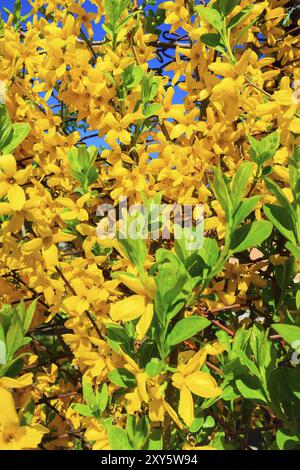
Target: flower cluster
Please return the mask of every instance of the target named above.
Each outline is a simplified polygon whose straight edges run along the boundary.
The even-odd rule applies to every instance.
[[[286,0],[217,0],[213,1],[175,0],[163,2],[127,0],[21,0],[0,22],[0,449],[249,449],[283,449],[299,447],[299,367],[290,359],[300,340],[300,294],[298,273],[300,260],[300,100],[296,86],[300,79],[300,22]],[[118,205],[123,197],[132,205],[142,203],[151,211],[152,204],[204,205],[204,243],[201,249],[189,249],[187,230],[180,239],[98,238],[97,225],[108,221],[97,209],[100,204]]]

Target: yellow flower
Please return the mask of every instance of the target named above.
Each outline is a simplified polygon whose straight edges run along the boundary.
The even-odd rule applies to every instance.
[[[68,211],[64,211],[59,214],[62,219],[67,221],[76,219],[80,221],[86,221],[89,217],[87,211],[83,207],[85,203],[89,200],[91,194],[86,194],[81,197],[75,202],[68,198],[61,197],[57,199],[57,202],[60,203],[63,207],[68,209]]]
[[[120,280],[129,288],[138,294],[125,298],[111,305],[110,312],[111,318],[115,321],[121,321],[125,322],[140,318],[140,319],[136,327],[137,336],[140,340],[144,338],[152,322],[154,310],[153,301],[152,301],[155,295],[156,286],[153,278],[147,277],[143,284],[137,277],[128,273],[116,273],[115,277]]]
[[[25,193],[23,189],[20,185],[25,184],[29,176],[31,170],[29,166],[28,168],[21,170],[17,170],[17,166],[16,161],[13,155],[2,155],[0,158],[0,198],[7,194],[8,200],[10,205],[13,210],[21,210],[25,203]]]
[[[194,404],[192,394],[205,398],[213,398],[219,396],[222,392],[215,380],[210,374],[199,370],[203,365],[206,359],[207,354],[219,354],[224,348],[216,346],[207,346],[200,350],[185,364],[179,364],[178,369],[180,371],[173,374],[172,379],[173,386],[180,390],[180,395],[178,412],[187,426],[191,425],[194,419]]]
[[[4,388],[0,388],[0,401],[1,405],[0,410],[0,450],[12,450],[33,449],[37,448],[43,436],[48,430],[44,427],[38,424],[30,426],[21,426],[17,415],[13,398],[11,393]]]
[[[71,280],[70,284],[74,290],[75,294],[65,299],[63,303],[66,308],[68,312],[75,312],[81,314],[89,309],[90,305],[94,305],[95,302],[103,301],[107,300],[108,296],[108,292],[104,288],[100,288],[95,286],[87,288],[84,282],[80,278],[76,278]]]

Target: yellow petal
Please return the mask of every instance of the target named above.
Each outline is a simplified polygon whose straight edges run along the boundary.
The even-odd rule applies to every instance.
[[[189,360],[184,369],[184,374],[187,375],[198,370],[202,367],[205,362],[208,353],[207,352],[206,348],[202,348]]]
[[[155,422],[162,422],[163,420],[165,411],[161,399],[155,399],[151,401],[149,405],[149,417],[150,421]]]
[[[26,201],[24,190],[19,186],[15,184],[14,184],[12,185],[11,185],[8,191],[8,198],[10,205],[12,209],[18,211],[22,210],[23,207]]]
[[[33,374],[31,373],[27,373],[22,376],[16,379],[8,377],[4,377],[0,378],[0,387],[9,388],[20,388],[25,387],[31,384],[32,382]]]
[[[192,395],[190,391],[185,384],[181,389],[180,394],[178,413],[188,427],[190,427],[192,423],[194,420],[194,404]]]
[[[208,68],[216,74],[225,77],[232,77],[235,71],[234,66],[228,63],[212,63],[214,64],[210,64]]]
[[[63,303],[67,310],[72,312],[76,312],[80,314],[89,309],[89,305],[88,301],[80,297],[76,296],[71,296],[66,299],[65,299]]]
[[[11,393],[4,388],[0,387],[0,404],[1,402],[0,411],[0,428],[5,425],[8,424],[18,424],[19,420],[16,412],[15,407],[14,401]]]
[[[37,448],[38,444],[40,443],[43,436],[48,430],[47,429],[37,425],[38,426],[24,426],[20,427],[15,435],[15,439],[16,449],[33,449]]]
[[[137,294],[142,295],[146,295],[146,291],[145,287],[142,283],[137,277],[130,273],[124,272],[118,272],[114,274],[114,277],[120,281],[125,285],[131,290]]]
[[[145,313],[146,307],[146,300],[144,296],[138,295],[134,295],[124,299],[111,306],[110,313],[111,318],[115,321],[121,321],[126,322],[138,318]]]
[[[184,427],[180,421],[177,415],[177,414],[173,408],[164,400],[162,402],[165,410],[169,415],[177,426],[180,428],[178,429],[184,429]]]
[[[222,353],[225,349],[221,344],[216,341],[212,344],[209,344],[205,346],[205,348],[207,352],[207,354],[212,355],[218,355]]]
[[[41,249],[43,244],[43,242],[42,238],[38,238],[40,237],[36,238],[35,238],[26,243],[22,246],[22,252],[26,255],[28,255],[37,251]]]
[[[43,254],[47,267],[54,266],[58,264],[58,248],[54,244],[49,247],[50,248],[44,249],[42,250]]]
[[[186,130],[186,126],[185,126],[182,124],[178,124],[173,127],[173,128],[170,135],[171,139],[175,139],[184,134]]]
[[[204,398],[212,398],[221,395],[222,391],[217,384],[215,380],[209,373],[199,371],[185,377],[185,382],[187,386],[190,390],[194,394]]]
[[[14,156],[9,154],[8,155],[4,155],[0,156],[0,169],[9,177],[13,177],[15,174],[17,170],[16,162]]]
[[[138,337],[139,340],[142,340],[145,336],[152,323],[153,315],[154,308],[152,303],[148,303],[150,304],[147,304],[145,312],[141,317],[136,327],[136,330]]]
[[[300,134],[300,118],[296,118],[291,121],[289,125],[289,130],[297,134]]]

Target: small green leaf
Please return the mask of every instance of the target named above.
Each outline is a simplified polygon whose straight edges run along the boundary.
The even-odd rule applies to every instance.
[[[251,400],[267,403],[266,397],[261,389],[261,387],[260,380],[254,377],[250,376],[251,375],[247,376],[243,375],[241,379],[237,379],[236,381],[236,385],[239,391],[242,395],[245,398]]]
[[[112,450],[132,450],[132,447],[129,442],[127,434],[125,430],[119,427],[114,426],[110,426],[108,430],[108,438],[110,446]]]
[[[220,202],[221,206],[225,212],[226,216],[226,220],[228,223],[231,219],[232,213],[232,203],[227,185],[225,181],[224,176],[220,168],[215,168],[214,173],[213,190],[218,201]]]
[[[266,204],[263,208],[264,212],[267,217],[282,235],[295,245],[297,244],[296,238],[294,232],[294,222],[290,214],[287,210],[282,207],[270,204]]]
[[[92,417],[93,415],[93,413],[91,409],[88,405],[84,404],[75,404],[71,406],[74,410],[75,411],[81,415],[87,417]]]
[[[128,388],[132,388],[136,386],[136,381],[134,375],[126,369],[124,368],[119,368],[113,370],[109,372],[108,376],[110,381],[116,385],[120,387]]]
[[[204,317],[200,317],[194,316],[192,317],[185,318],[176,323],[176,324],[167,338],[167,340],[170,346],[173,346],[182,342],[190,338],[208,326],[211,322]]]
[[[150,362],[146,365],[145,370],[148,376],[152,378],[160,374],[164,367],[164,364],[157,358],[152,358]]]
[[[104,412],[108,403],[109,396],[108,395],[108,388],[106,383],[104,383],[101,388],[101,390],[96,392],[96,397],[95,404],[97,409],[99,409],[101,415]]]
[[[231,13],[234,9],[235,7],[241,3],[241,0],[219,0],[213,4],[213,8],[215,8],[215,5],[218,4],[218,6],[225,17]]]
[[[223,47],[220,35],[215,33],[208,33],[201,35],[200,40],[206,45],[213,48],[221,48],[223,51]]]
[[[298,261],[300,261],[300,247],[296,245],[289,241],[289,242],[286,243],[285,246],[293,255],[296,259]]]
[[[251,158],[258,164],[256,165],[262,166],[264,162],[272,158],[275,154],[280,144],[280,136],[278,131],[276,131],[270,134],[269,134],[261,140],[257,140],[251,136],[247,137],[251,146],[250,153]]]
[[[269,237],[272,231],[272,224],[267,221],[256,221],[251,224],[246,224],[244,225],[233,233],[230,245],[230,249],[232,253],[236,253],[244,251],[252,247],[259,245],[266,239]]]
[[[289,450],[294,449],[299,441],[299,436],[295,434],[288,430],[282,429],[278,429],[276,435],[276,441],[277,445],[280,450]]]
[[[155,451],[162,450],[163,448],[163,443],[162,436],[160,430],[156,428],[156,429],[153,430],[150,436],[148,445],[147,450]]]
[[[254,3],[253,5],[249,5],[244,8],[236,15],[229,21],[228,25],[228,29],[230,30],[237,26],[244,21],[249,17],[254,7]]]
[[[253,171],[253,165],[249,162],[245,162],[240,165],[237,171],[232,183],[231,199],[232,201],[233,211],[235,211],[238,207],[241,201],[245,194],[247,184]]]
[[[6,364],[6,345],[4,341],[2,340],[0,340],[0,365]]]
[[[235,213],[233,219],[233,228],[237,227],[242,221],[246,220],[248,216],[252,213],[261,198],[261,196],[253,196],[249,198],[248,198],[241,203],[238,209]]]
[[[196,6],[195,9],[199,16],[207,23],[214,27],[217,31],[221,32],[223,29],[223,24],[222,19],[220,14],[217,10],[207,7],[202,6],[200,5],[201,6]]]
[[[272,328],[293,348],[297,350],[298,348],[299,350],[300,338],[300,326],[284,324],[271,324]]]
[[[15,123],[17,124],[13,124],[13,133],[10,141],[2,150],[3,153],[7,153],[8,154],[12,153],[15,149],[17,147],[25,140],[29,133],[31,128],[29,124],[27,123]]]
[[[153,116],[158,115],[162,108],[162,105],[159,103],[152,103],[146,108],[143,114],[144,114],[145,118],[148,118]]]
[[[84,400],[89,407],[92,408],[95,406],[96,397],[92,386],[84,377],[82,380],[83,396]]]

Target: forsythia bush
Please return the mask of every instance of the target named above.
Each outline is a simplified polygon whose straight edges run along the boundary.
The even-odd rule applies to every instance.
[[[281,0],[152,1],[108,0],[15,0],[13,8],[3,8],[0,26],[0,225],[0,449],[154,449],[292,449],[300,446],[300,295],[298,271],[300,259],[300,75],[300,27],[298,3]],[[117,237],[98,237],[96,227],[108,225],[109,217],[96,209],[103,203],[118,208],[124,196],[130,205],[142,203],[151,209],[153,203],[204,206],[204,246],[191,250],[187,230],[177,240],[172,222],[170,238],[120,237],[121,223],[117,220]],[[164,226],[159,218],[160,235]]]

